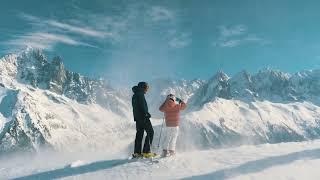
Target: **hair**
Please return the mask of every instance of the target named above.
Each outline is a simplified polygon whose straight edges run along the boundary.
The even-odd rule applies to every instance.
[[[172,98],[176,97],[172,94],[170,94],[166,97],[173,101],[176,101]]]
[[[144,88],[148,87],[148,83],[146,82],[139,82],[138,85],[139,89],[140,88],[146,89]]]

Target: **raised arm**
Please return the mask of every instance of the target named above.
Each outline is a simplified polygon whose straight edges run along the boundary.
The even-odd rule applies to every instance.
[[[169,99],[165,99],[167,100],[160,106],[159,110],[162,112],[177,111],[184,110],[186,108],[186,104],[183,102],[179,103],[181,104],[176,104],[173,100]]]
[[[182,110],[186,109],[187,106],[185,102],[182,101],[179,105],[180,105],[180,110]]]

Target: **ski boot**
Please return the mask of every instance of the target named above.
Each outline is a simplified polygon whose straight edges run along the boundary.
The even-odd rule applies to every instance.
[[[132,155],[132,159],[136,159],[143,158],[143,155],[140,153],[135,153],[133,154]]]
[[[169,150],[169,156],[174,156],[176,154],[174,150]]]
[[[161,156],[162,157],[167,157],[169,155],[168,150],[163,149]]]
[[[150,153],[152,152],[148,153],[142,153],[143,158],[153,158],[157,156],[157,154],[155,153]]]

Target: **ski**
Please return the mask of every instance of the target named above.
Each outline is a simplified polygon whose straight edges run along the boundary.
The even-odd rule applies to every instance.
[[[130,157],[129,159],[128,157],[128,163],[137,162],[143,162],[152,164],[161,162],[159,161],[160,157],[146,158],[134,158]]]
[[[138,157],[136,157],[130,156],[128,159],[129,162],[148,162],[153,164],[154,163],[159,163],[159,159],[162,157],[154,153],[149,153],[151,154],[143,154],[142,156]]]

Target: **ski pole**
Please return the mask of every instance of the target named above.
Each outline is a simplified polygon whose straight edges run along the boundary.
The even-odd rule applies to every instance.
[[[160,147],[160,143],[161,139],[162,131],[164,123],[164,118],[163,116],[163,120],[161,128],[160,133],[158,144],[158,149]]]

